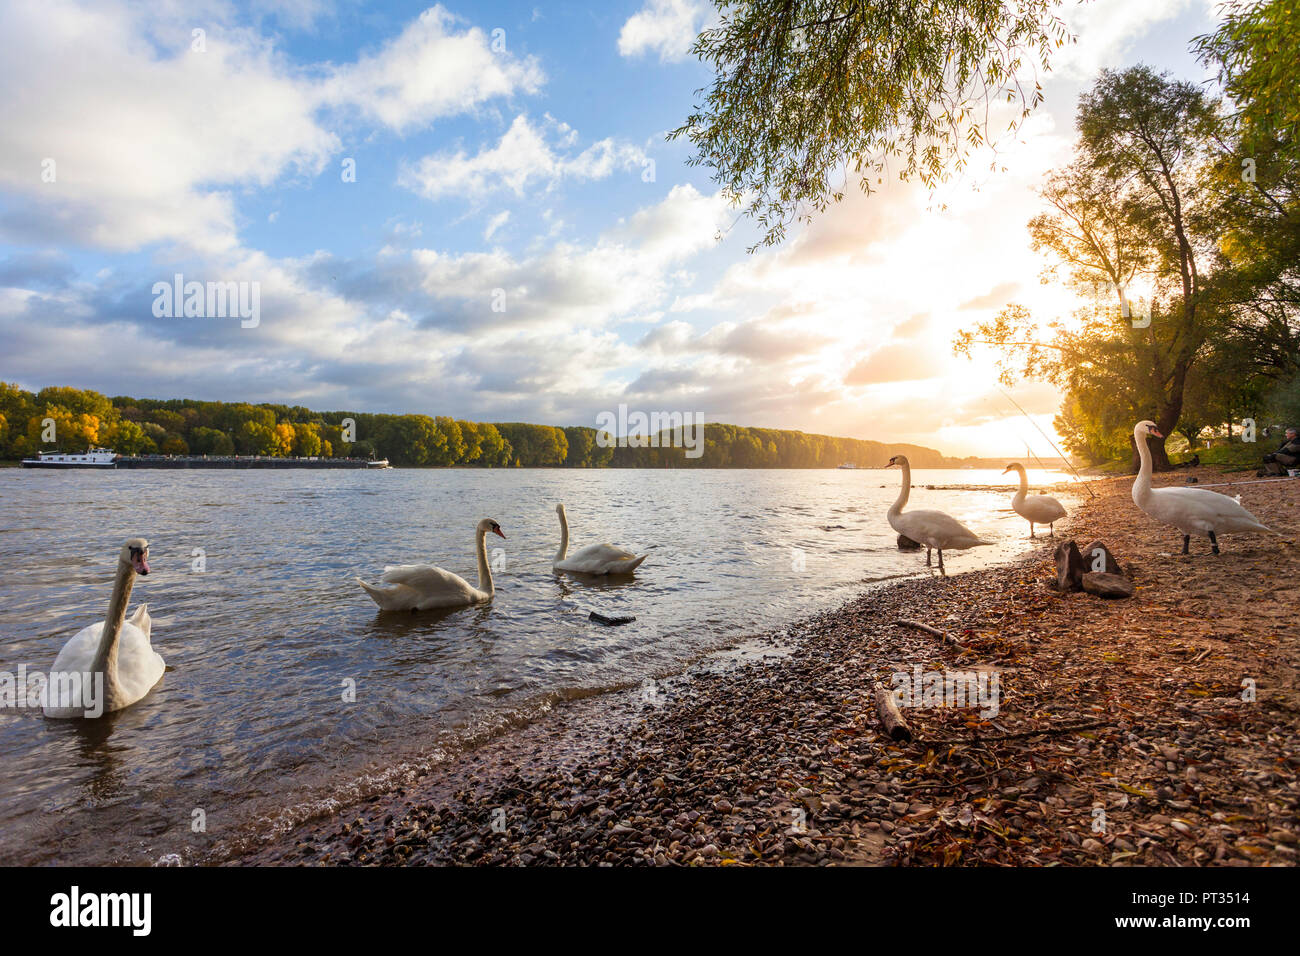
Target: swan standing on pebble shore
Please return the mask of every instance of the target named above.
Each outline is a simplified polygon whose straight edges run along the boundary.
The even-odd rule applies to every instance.
[[[1132,499],[1140,510],[1159,521],[1172,525],[1183,532],[1182,554],[1188,554],[1191,534],[1208,534],[1214,555],[1220,554],[1216,534],[1226,532],[1272,532],[1233,498],[1209,490],[1183,487],[1156,489],[1152,487],[1152,460],[1147,436],[1164,437],[1153,421],[1145,420],[1135,424],[1133,438],[1140,457],[1140,470],[1132,489]]]
[[[938,551],[938,566],[941,573],[946,576],[943,559],[943,550],[965,549],[994,543],[979,537],[955,519],[945,513],[935,510],[920,510],[903,513],[903,508],[909,499],[911,483],[910,464],[905,455],[892,456],[887,467],[897,465],[902,469],[902,486],[899,496],[887,513],[888,522],[895,531],[927,547],[927,567],[930,563],[931,549]]]
[[[1049,534],[1054,535],[1054,521],[1059,520],[1066,515],[1066,509],[1052,496],[1028,496],[1028,482],[1026,470],[1022,464],[1016,462],[1008,465],[1004,470],[1003,474],[1013,471],[1017,472],[1019,479],[1019,489],[1012,499],[1012,509],[1030,522],[1031,538],[1035,536],[1034,523],[1049,523]]]

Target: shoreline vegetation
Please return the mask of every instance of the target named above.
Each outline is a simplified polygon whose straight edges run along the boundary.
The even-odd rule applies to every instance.
[[[1300,595],[1300,563],[1294,538],[1232,535],[1221,556],[1177,554],[1177,537],[1133,508],[1128,477],[1092,480],[1099,497],[1081,502],[1064,527],[1015,564],[946,578],[912,578],[870,588],[839,608],[756,639],[645,688],[558,704],[548,716],[360,802],[340,801],[327,816],[219,848],[207,862],[232,864],[1055,865],[1295,865],[1300,811],[1300,684],[1294,614]],[[924,672],[977,672],[1000,680],[998,714],[957,707],[907,708],[913,741],[892,741],[878,718],[874,690],[919,667]],[[1067,539],[1106,542],[1136,586],[1136,597],[1117,601],[1055,591],[1053,549]],[[1290,528],[1300,502],[1300,482],[1254,482],[1240,474],[1230,492],[1273,528]],[[945,636],[898,624],[917,619]]]
[[[917,468],[1001,467],[1011,458],[953,458],[923,446],[837,437],[797,431],[706,422],[685,430],[701,429],[695,450],[683,447],[681,432],[655,431],[640,448],[592,427],[462,421],[445,416],[378,414],[343,411],[319,412],[300,406],[108,397],[95,391],[53,386],[34,393],[0,381],[0,461],[17,461],[46,450],[79,451],[89,447],[111,447],[121,455],[382,458],[396,466],[463,467],[572,467],[831,468],[847,462],[862,467],[883,467],[893,455],[906,454]],[[1048,457],[1046,467],[1063,467],[1065,462]]]

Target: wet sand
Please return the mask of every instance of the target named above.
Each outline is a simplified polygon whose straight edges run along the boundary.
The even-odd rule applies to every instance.
[[[1096,494],[1023,560],[1009,567],[897,582],[872,589],[838,609],[759,639],[652,686],[559,705],[552,714],[391,792],[280,834],[226,845],[211,863],[296,865],[490,864],[685,865],[1295,865],[1300,811],[1300,673],[1300,560],[1295,543],[1300,480],[1252,484],[1253,476],[1202,469],[1157,476],[1157,486],[1180,484],[1192,473],[1204,484],[1239,479],[1240,485],[1212,489],[1233,495],[1281,535],[1224,535],[1217,558],[1203,539],[1182,557],[1180,534],[1139,513],[1128,496],[1132,478],[1090,480]],[[872,688],[921,670],[997,674],[1000,692],[996,716],[967,707],[908,707],[913,742],[890,741],[877,718]],[[1137,587],[1135,598],[1116,600],[1056,592],[1052,549],[1066,537],[1106,543]],[[919,620],[955,639],[947,642],[894,622]]]

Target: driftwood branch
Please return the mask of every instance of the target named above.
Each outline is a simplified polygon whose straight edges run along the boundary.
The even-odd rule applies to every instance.
[[[878,716],[888,736],[895,741],[911,741],[913,737],[912,730],[903,717],[894,694],[877,684],[875,690],[875,697]]]
[[[899,619],[894,622],[894,626],[906,627],[921,631],[939,639],[941,643],[950,643],[959,647],[961,642],[954,638],[948,635],[943,631],[932,626],[916,621],[908,619]]]

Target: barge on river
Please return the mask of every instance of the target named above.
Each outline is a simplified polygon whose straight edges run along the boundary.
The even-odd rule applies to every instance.
[[[40,452],[36,459],[22,459],[21,464],[23,468],[78,469],[87,468],[110,469],[115,468],[117,456],[111,449],[92,448],[83,453]]]
[[[23,459],[21,465],[25,468],[68,469],[75,468],[120,469],[379,469],[391,467],[386,459],[376,460],[345,458],[281,458],[266,456],[200,456],[160,455],[124,456],[115,454],[112,450],[93,448],[82,454],[71,454],[56,452],[41,452],[36,459]]]

